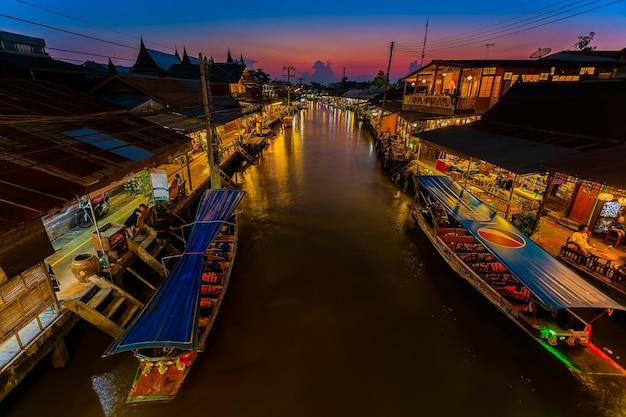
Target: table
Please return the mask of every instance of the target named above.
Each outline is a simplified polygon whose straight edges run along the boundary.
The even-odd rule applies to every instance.
[[[601,259],[603,259],[607,261],[607,266],[611,267],[611,262],[620,260],[620,256],[616,253],[604,250],[595,249],[591,249],[591,253]]]

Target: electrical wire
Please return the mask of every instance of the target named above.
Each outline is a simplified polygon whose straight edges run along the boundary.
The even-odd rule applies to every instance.
[[[73,20],[91,25],[98,28],[102,29],[131,38],[135,40],[141,40],[142,38],[122,32],[88,21],[65,14],[59,12],[54,10],[50,9],[22,0],[15,0],[18,2],[51,13]],[[146,42],[171,50],[176,50],[173,48],[159,44],[155,42],[144,40]]]
[[[88,35],[86,35],[71,31],[40,23],[35,22],[28,20],[0,13],[0,17],[4,17],[10,19],[37,26],[43,27],[49,29],[54,30],[73,35],[83,37],[88,39],[95,40],[135,50],[139,48],[126,45],[116,42],[106,40]]]
[[[567,19],[612,5],[620,2],[623,0],[614,0],[581,11],[573,12],[582,8],[591,6],[604,0],[583,1],[579,0],[574,2],[560,2],[516,18],[508,20],[504,22],[516,22],[505,25],[501,23],[495,25],[487,26],[497,28],[490,30],[478,29],[451,37],[429,43],[429,53],[481,43],[516,34]],[[397,43],[397,51],[402,54],[412,57],[417,58],[421,52],[422,45],[415,43]],[[547,9],[550,11],[536,14]],[[534,15],[533,18],[524,16]],[[560,16],[567,13],[569,13],[565,16]]]

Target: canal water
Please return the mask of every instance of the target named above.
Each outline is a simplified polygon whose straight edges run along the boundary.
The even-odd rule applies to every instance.
[[[228,293],[206,347],[173,403],[130,407],[123,402],[138,364],[130,353],[100,358],[112,339],[83,322],[67,339],[72,360],[66,369],[53,369],[45,360],[0,405],[0,415],[14,417],[52,416],[91,417],[107,416],[337,417],[470,416],[529,417],[625,416],[626,406],[624,380],[579,378],[502,315],[442,262],[408,213],[411,196],[397,191],[377,158],[372,140],[352,112],[312,105],[297,116],[292,127],[278,133],[255,164],[236,177],[247,194],[242,204],[243,220],[238,253]]]

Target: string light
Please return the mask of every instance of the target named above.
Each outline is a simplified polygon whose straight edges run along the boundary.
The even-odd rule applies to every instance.
[[[601,201],[612,201],[614,198],[613,194],[609,193],[600,193],[597,198]]]

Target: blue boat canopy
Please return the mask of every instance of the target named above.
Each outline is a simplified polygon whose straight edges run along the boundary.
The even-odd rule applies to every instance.
[[[626,310],[626,308],[605,294],[524,235],[509,222],[496,214],[486,205],[448,176],[415,176],[416,180],[435,200],[443,205],[461,225],[465,228],[481,243],[525,286],[549,309],[554,310],[572,308],[593,308]]]
[[[210,189],[205,192],[200,203],[196,217],[189,236],[185,250],[163,282],[141,312],[118,339],[117,338],[102,356],[106,356],[126,351],[147,348],[163,348],[168,347],[194,351],[198,348],[200,306],[200,290],[205,250],[218,234],[224,223],[229,221],[235,209],[245,194],[243,191],[226,189]]]

